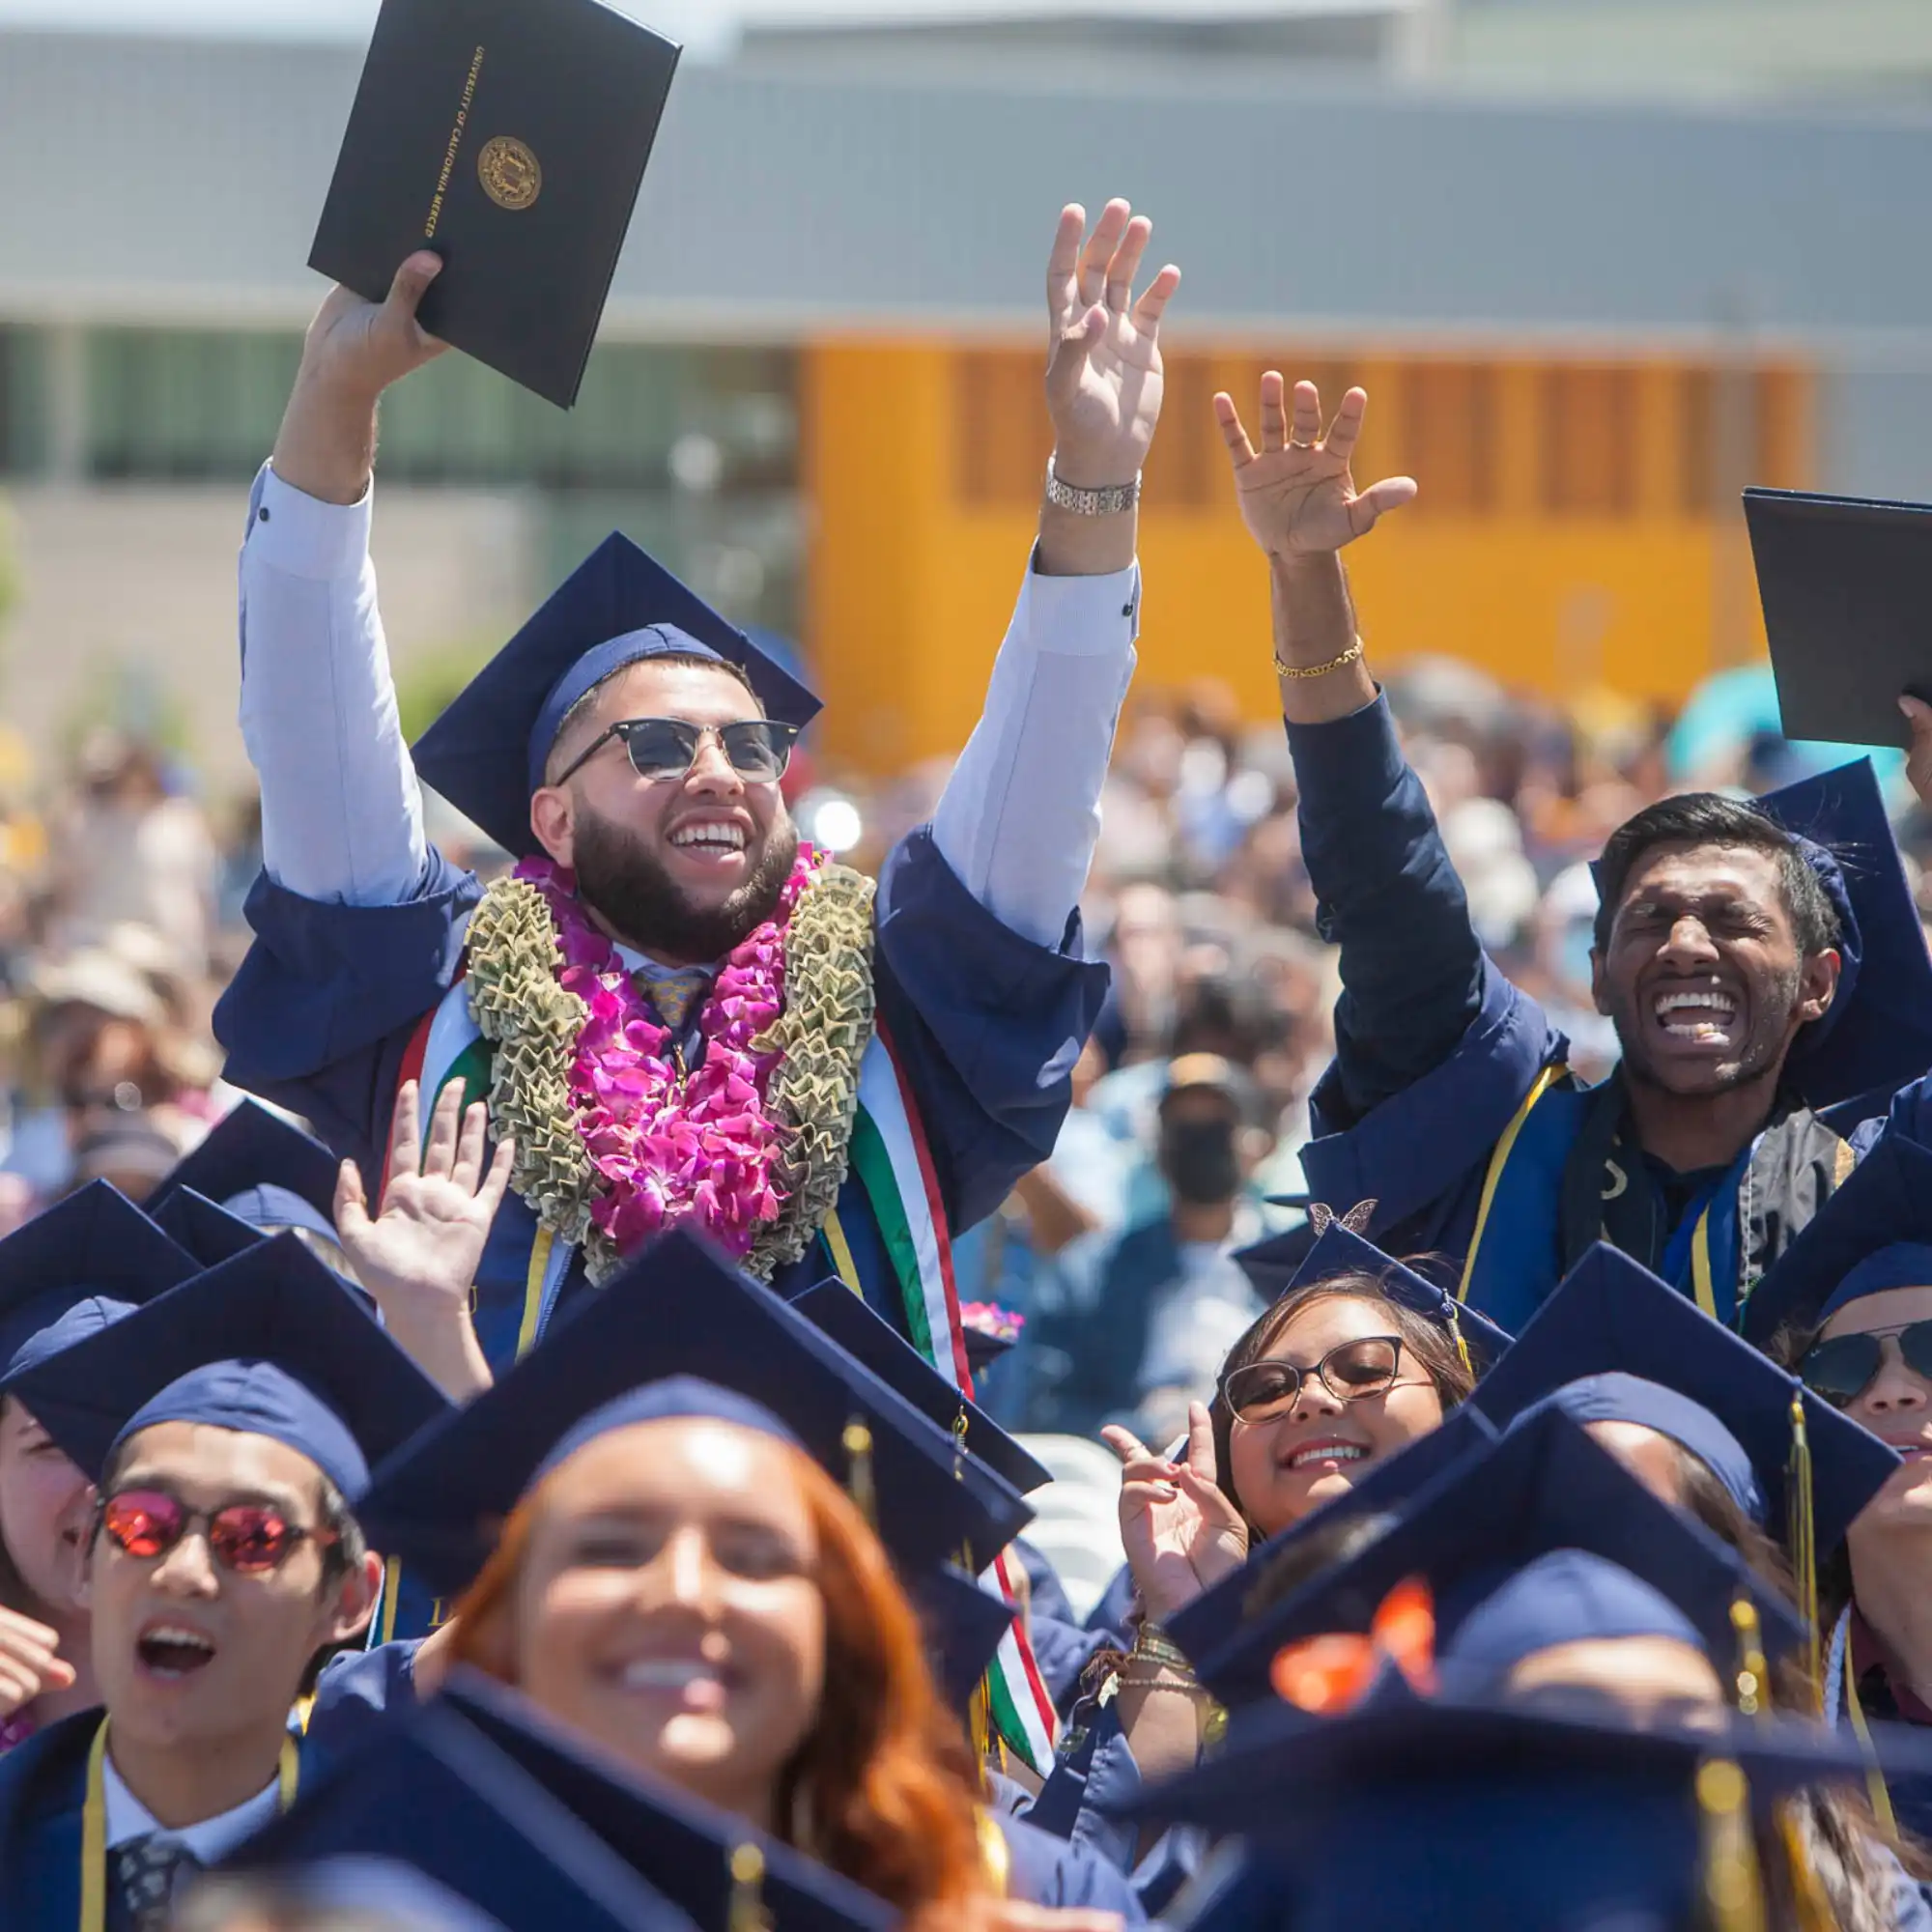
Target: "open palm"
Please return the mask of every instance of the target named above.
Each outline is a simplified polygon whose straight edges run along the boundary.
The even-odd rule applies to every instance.
[[[1214,1481],[1213,1434],[1207,1409],[1197,1402],[1189,1406],[1189,1445],[1185,1460],[1176,1464],[1155,1454],[1123,1427],[1108,1427],[1101,1435],[1122,1463],[1120,1520],[1122,1543],[1143,1606],[1151,1619],[1161,1623],[1246,1561],[1248,1531],[1237,1510]]]
[[[1163,371],[1157,340],[1160,316],[1181,279],[1178,267],[1164,266],[1136,301],[1132,287],[1153,227],[1147,217],[1133,215],[1126,201],[1110,201],[1084,245],[1085,211],[1071,204],[1062,213],[1048,266],[1049,353],[1046,394],[1055,431],[1055,470],[1064,482],[1079,488],[1129,483],[1142,468],[1160,413]]]
[[[1260,414],[1261,449],[1254,448],[1231,395],[1215,395],[1215,412],[1229,450],[1241,516],[1252,536],[1270,556],[1315,555],[1336,552],[1373,527],[1381,515],[1413,499],[1417,487],[1410,477],[1386,478],[1357,493],[1350,466],[1366,412],[1367,397],[1359,387],[1348,390],[1325,439],[1321,434],[1321,403],[1316,384],[1302,381],[1293,386],[1291,420],[1283,377],[1271,370],[1262,378]]]

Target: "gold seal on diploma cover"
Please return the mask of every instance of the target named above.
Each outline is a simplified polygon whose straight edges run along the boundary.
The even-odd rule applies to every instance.
[[[483,189],[495,203],[512,213],[529,208],[537,199],[542,187],[542,169],[533,152],[526,143],[512,136],[497,136],[489,140],[478,154],[477,170]]]

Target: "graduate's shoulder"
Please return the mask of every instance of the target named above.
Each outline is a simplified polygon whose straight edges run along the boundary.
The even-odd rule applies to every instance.
[[[40,1824],[77,1807],[83,1803],[87,1757],[102,1718],[99,1709],[88,1709],[43,1729],[0,1758],[0,1847]]]

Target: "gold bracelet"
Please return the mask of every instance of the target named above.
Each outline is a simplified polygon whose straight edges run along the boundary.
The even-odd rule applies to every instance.
[[[1347,667],[1360,660],[1364,652],[1363,639],[1357,635],[1350,648],[1329,661],[1311,667],[1291,666],[1283,662],[1278,653],[1274,656],[1273,667],[1279,676],[1285,679],[1296,680],[1320,677]]]
[[[1190,1660],[1158,1624],[1144,1620],[1138,1631],[1128,1658],[1158,1666],[1165,1666],[1184,1673],[1192,1678],[1193,1671]]]

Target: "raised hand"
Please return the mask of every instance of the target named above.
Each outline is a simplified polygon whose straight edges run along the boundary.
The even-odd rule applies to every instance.
[[[1094,488],[1129,483],[1141,470],[1158,420],[1162,396],[1162,368],[1157,337],[1162,311],[1181,281],[1179,269],[1162,267],[1136,301],[1132,291],[1153,226],[1147,217],[1133,215],[1126,200],[1109,201],[1085,244],[1085,210],[1070,204],[1061,213],[1048,266],[1049,357],[1045,392],[1055,433],[1055,469],[1062,481],[1073,487]]]
[[[362,1177],[353,1161],[342,1163],[334,1213],[342,1245],[395,1339],[446,1392],[459,1400],[490,1382],[469,1319],[470,1292],[492,1223],[507,1190],[516,1146],[506,1137],[485,1170],[489,1109],[481,1102],[463,1108],[463,1082],[448,1082],[436,1102],[426,1150],[420,1140],[418,1084],[406,1081],[398,1094],[392,1129],[388,1180],[379,1213],[371,1217]]]
[[[1910,725],[1913,744],[1908,755],[1907,776],[1922,805],[1932,806],[1932,706],[1917,696],[1900,696],[1899,705]]]
[[[1280,372],[1268,371],[1262,377],[1260,406],[1261,449],[1253,446],[1233,398],[1223,391],[1212,399],[1229,451],[1241,517],[1254,539],[1272,559],[1332,554],[1370,530],[1382,515],[1414,499],[1416,483],[1406,475],[1384,479],[1357,493],[1350,466],[1366,412],[1367,397],[1360,387],[1348,390],[1325,439],[1321,433],[1321,403],[1316,385],[1306,381],[1294,384],[1291,408]]]
[[[1176,1464],[1153,1453],[1127,1429],[1111,1425],[1100,1434],[1122,1463],[1120,1521],[1123,1547],[1146,1615],[1159,1624],[1246,1561],[1248,1531],[1237,1510],[1216,1484],[1212,1428],[1207,1407],[1198,1402],[1190,1404],[1186,1459]]]
[[[366,489],[374,461],[376,406],[384,388],[443,353],[447,345],[426,333],[416,319],[418,304],[442,264],[433,252],[422,250],[409,256],[397,270],[386,298],[379,305],[339,285],[327,297],[307,330],[301,362],[270,460],[278,478],[324,501],[346,504],[355,502]]]
[[[0,1719],[12,1718],[46,1690],[71,1689],[76,1681],[73,1666],[58,1656],[59,1633],[11,1609],[0,1607]]]

